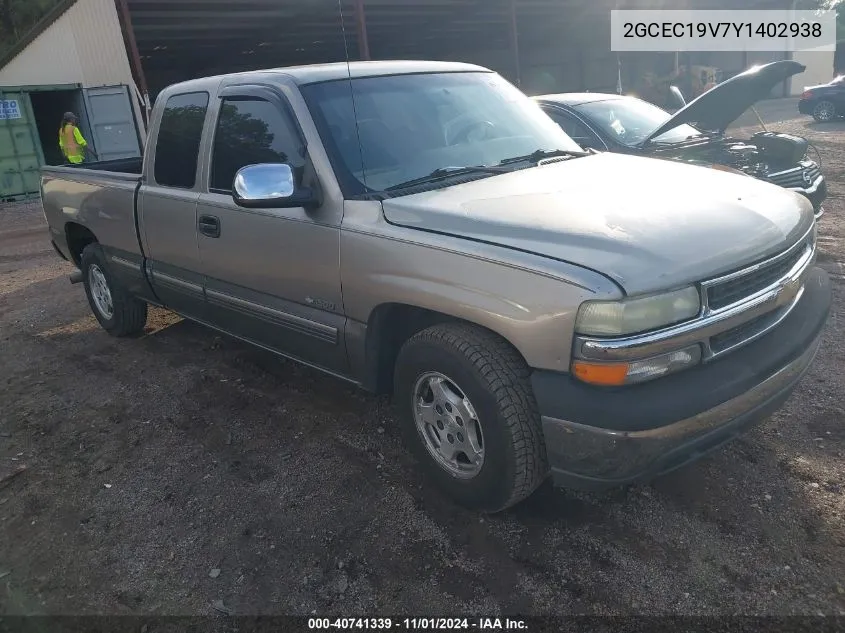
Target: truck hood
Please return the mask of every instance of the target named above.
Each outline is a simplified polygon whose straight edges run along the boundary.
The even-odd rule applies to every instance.
[[[643,144],[682,124],[694,124],[704,130],[722,132],[749,108],[759,101],[767,97],[775,86],[788,78],[805,70],[805,66],[793,60],[780,60],[752,68],[726,80],[691,101],[650,134]]]
[[[598,271],[614,280],[630,295],[669,289],[725,273],[780,251],[795,242],[814,223],[811,204],[795,193],[750,177],[674,162],[617,154],[608,152],[508,173],[432,191],[382,201],[386,221],[396,225],[480,241],[540,255]]]

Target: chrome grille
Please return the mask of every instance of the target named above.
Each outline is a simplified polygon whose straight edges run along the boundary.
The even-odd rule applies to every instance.
[[[700,282],[704,309],[697,318],[668,327],[624,337],[598,338],[583,336],[576,337],[574,354],[578,357],[603,362],[628,361],[654,357],[697,344],[702,348],[702,363],[708,363],[772,332],[789,316],[804,294],[808,277],[811,273],[816,253],[816,227],[815,222],[798,241],[778,255],[724,275]]]
[[[713,310],[721,309],[738,302],[759,292],[777,281],[788,273],[806,253],[809,247],[808,243],[804,248],[798,248],[788,256],[758,268],[744,275],[717,284],[707,288],[707,297],[709,308]]]
[[[769,175],[769,180],[773,183],[786,188],[800,188],[805,189],[812,185],[821,174],[819,167],[814,162],[797,168]],[[806,171],[808,175],[809,183],[803,178]]]
[[[710,338],[710,349],[715,354],[720,354],[755,337],[769,328],[781,315],[781,311],[775,311],[758,317],[731,329],[714,336]]]

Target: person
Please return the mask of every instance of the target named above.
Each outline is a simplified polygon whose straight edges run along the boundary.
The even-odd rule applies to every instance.
[[[85,157],[85,153],[88,143],[82,135],[78,127],[78,118],[73,112],[65,112],[59,133],[59,145],[61,150],[67,161],[73,164],[78,164],[83,162]]]

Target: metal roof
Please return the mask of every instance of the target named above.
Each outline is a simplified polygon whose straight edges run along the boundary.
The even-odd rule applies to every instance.
[[[240,58],[249,64],[253,58],[274,60],[277,65],[345,60],[347,47],[352,60],[359,58],[355,0],[127,0],[140,53],[145,65],[175,63],[210,67],[221,61],[236,62]],[[362,0],[366,19],[367,37],[373,58],[436,58],[463,49],[510,50],[511,0]],[[736,6],[736,0],[554,0],[514,0],[521,46],[536,48],[551,44],[559,47],[562,39],[572,45],[609,48],[609,10],[616,8],[655,8],[662,3],[666,8]],[[745,8],[788,5],[789,0],[744,0]]]
[[[246,69],[345,60],[360,59],[355,5],[364,4],[368,45],[373,59],[446,59],[458,52],[478,50],[508,52],[511,47],[511,0],[126,0],[142,63],[150,71],[178,68],[186,76],[201,76],[205,70],[221,67]],[[521,50],[560,50],[563,45],[575,55],[582,48],[607,50],[609,10],[620,6],[654,8],[656,0],[513,0]],[[62,0],[56,8],[0,59],[0,68],[42,32],[78,0]],[[661,0],[669,8],[734,6],[736,0]],[[787,7],[790,0],[745,0],[747,7]]]
[[[256,66],[274,60],[273,66],[345,60],[347,49],[351,59],[360,59],[354,0],[199,0],[128,0],[132,22],[144,66],[156,67],[174,63],[211,67],[223,62]],[[508,50],[510,43],[510,0],[364,0],[367,36],[373,58],[403,58],[432,57],[433,51],[446,55],[458,45]],[[565,0],[521,0],[519,4],[525,20],[545,12],[546,35],[550,37],[557,23],[558,31],[564,21],[575,17],[574,13],[565,16],[561,9]]]

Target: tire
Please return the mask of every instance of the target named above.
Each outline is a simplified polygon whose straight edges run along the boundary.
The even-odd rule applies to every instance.
[[[828,100],[821,100],[814,105],[812,115],[815,120],[819,122],[828,122],[833,120],[837,116],[835,104]]]
[[[418,333],[405,343],[398,354],[394,375],[394,396],[405,443],[434,484],[448,496],[466,507],[487,512],[498,512],[516,504],[530,495],[546,478],[548,471],[545,447],[537,404],[530,383],[530,369],[515,349],[504,340],[486,330],[463,324],[440,324]],[[438,439],[448,452],[460,444],[468,449],[458,456],[454,464],[444,465],[434,444]],[[434,394],[434,389],[425,388],[433,383],[441,393],[451,392],[450,400],[432,398],[431,404],[421,393]],[[435,417],[444,417],[433,424],[418,423],[417,413],[424,410]],[[469,455],[479,444],[483,452],[480,463],[473,463]],[[436,411],[438,402],[454,402],[454,409]],[[465,413],[470,420],[461,419],[461,410]],[[475,437],[475,444],[471,446],[470,436]]]
[[[91,310],[103,328],[111,335],[117,337],[126,337],[140,334],[146,325],[147,317],[147,304],[130,294],[115,278],[108,269],[101,245],[92,242],[82,251],[81,268],[86,293]],[[106,294],[101,284],[105,285]]]

